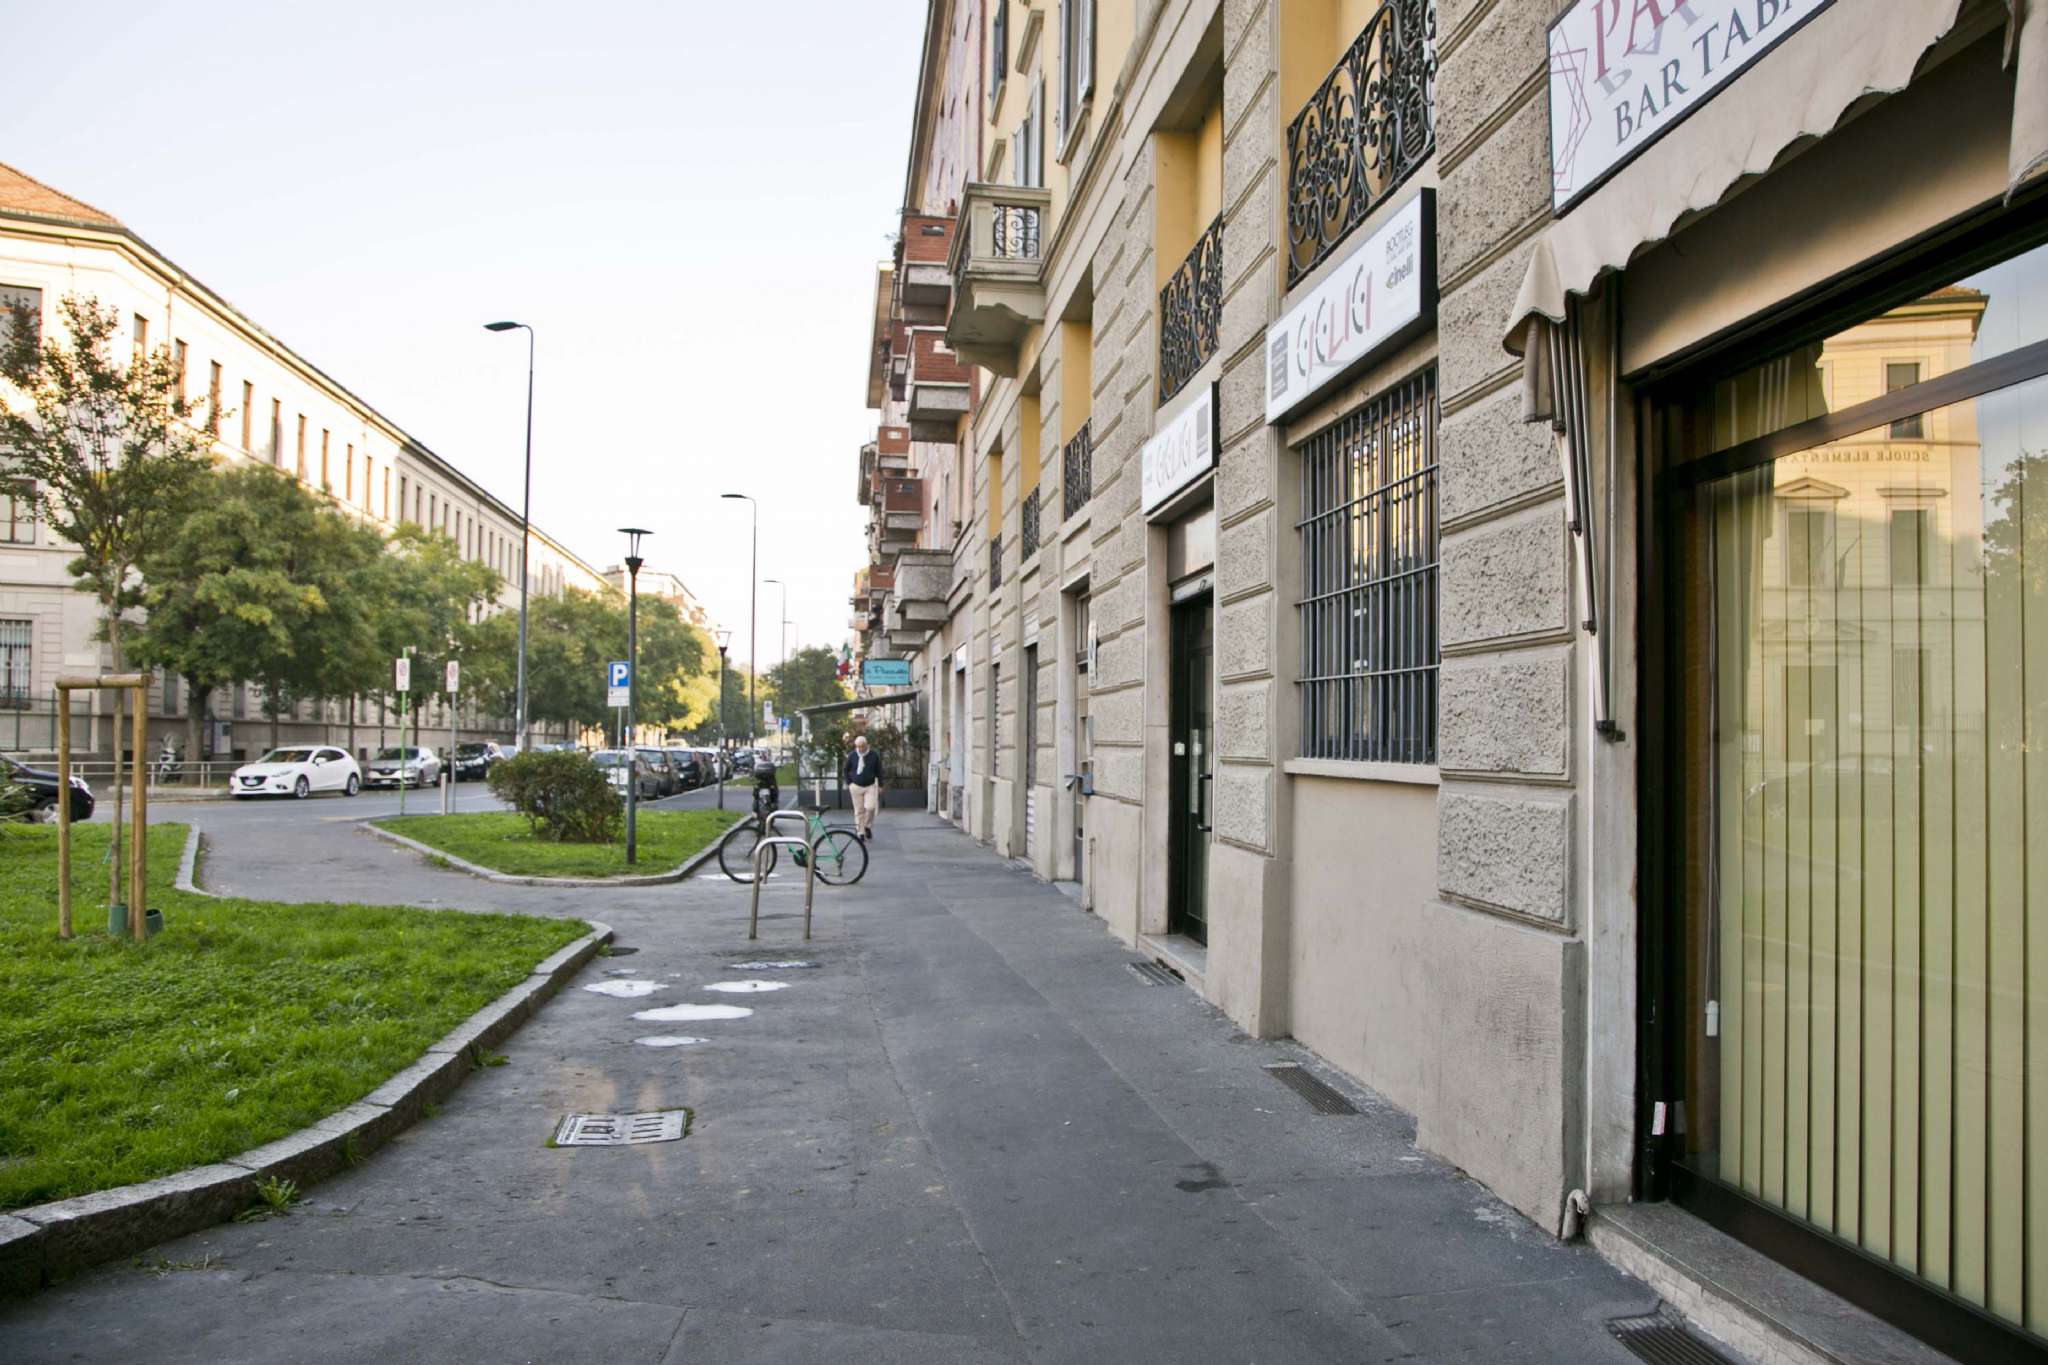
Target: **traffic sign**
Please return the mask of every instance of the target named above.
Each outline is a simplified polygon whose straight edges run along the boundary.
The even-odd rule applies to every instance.
[[[445,667],[445,691],[452,696],[458,692],[459,676],[459,662],[454,660],[449,660]]]
[[[776,722],[776,716],[772,700],[763,700],[763,725],[774,726]]]
[[[410,692],[410,657],[401,656],[395,659],[395,690],[402,695]]]
[[[604,666],[604,704],[615,711],[622,711],[633,704],[633,666],[622,659],[615,659]]]

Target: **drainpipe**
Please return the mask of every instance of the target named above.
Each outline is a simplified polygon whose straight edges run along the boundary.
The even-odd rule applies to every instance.
[[[1558,1226],[1558,1237],[1561,1242],[1575,1241],[1583,1231],[1585,1221],[1591,1214],[1590,1201],[1583,1189],[1575,1188],[1565,1196]]]

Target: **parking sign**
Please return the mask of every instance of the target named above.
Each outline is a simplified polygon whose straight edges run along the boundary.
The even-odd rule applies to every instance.
[[[459,674],[459,663],[453,659],[446,663],[445,670],[445,691],[452,696],[458,692]]]
[[[608,707],[615,709],[626,709],[629,705],[631,671],[629,661],[611,661],[607,666],[606,677],[607,683]]]

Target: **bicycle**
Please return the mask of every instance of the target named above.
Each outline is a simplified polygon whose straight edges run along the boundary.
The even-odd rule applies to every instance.
[[[868,860],[867,848],[850,828],[826,825],[822,810],[813,810],[807,813],[806,835],[817,847],[816,877],[830,885],[850,885],[859,881],[866,871]],[[735,826],[721,839],[718,851],[719,865],[730,880],[740,884],[751,884],[754,876],[754,853],[759,842],[768,835],[766,810],[758,792],[752,815]],[[771,875],[782,846],[769,845],[763,856],[763,875]],[[800,848],[792,853],[797,867],[804,868],[809,850]]]

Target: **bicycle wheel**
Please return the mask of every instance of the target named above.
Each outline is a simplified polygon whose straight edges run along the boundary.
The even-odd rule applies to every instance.
[[[817,879],[832,885],[849,885],[859,881],[867,869],[868,856],[866,848],[851,829],[833,828],[820,837],[817,847]]]
[[[752,821],[746,821],[734,826],[722,839],[719,845],[718,856],[720,867],[732,881],[743,884],[751,884],[753,880],[753,860],[756,846],[764,836],[761,825]],[[765,852],[765,871],[772,874],[779,849],[771,845]]]

